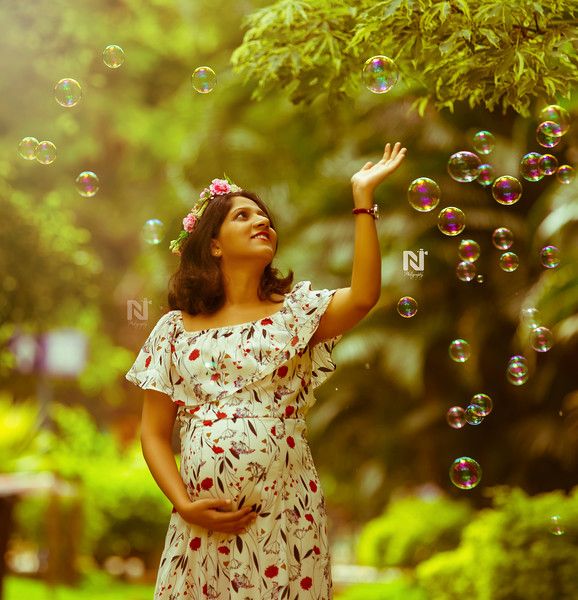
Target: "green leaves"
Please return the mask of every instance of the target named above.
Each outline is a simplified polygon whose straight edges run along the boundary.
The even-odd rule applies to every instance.
[[[423,96],[418,99],[418,107],[425,107],[424,98],[439,108],[448,107],[451,111],[455,103],[465,101],[472,107],[482,106],[491,111],[500,106],[504,112],[509,108],[523,115],[529,115],[529,108],[536,98],[552,101],[558,96],[567,96],[578,81],[578,58],[573,47],[558,51],[561,43],[578,35],[578,6],[570,0],[560,0],[554,3],[521,1],[513,5],[501,0],[449,1],[429,0],[392,0],[374,3],[365,0],[359,3],[357,12],[351,11],[344,0],[329,0],[314,3],[282,1],[255,13],[248,19],[249,27],[243,43],[233,54],[233,65],[247,80],[256,79],[255,98],[261,98],[274,88],[285,89],[294,103],[310,103],[322,93],[339,100],[345,94],[354,96],[360,93],[361,73],[365,59],[377,54],[386,54],[396,60],[404,80],[411,84],[418,82],[426,87]]]

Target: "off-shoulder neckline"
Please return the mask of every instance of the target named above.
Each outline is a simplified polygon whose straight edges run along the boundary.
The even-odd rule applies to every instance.
[[[178,309],[173,312],[176,314],[178,324],[182,333],[189,335],[196,335],[210,332],[232,330],[242,327],[248,327],[260,322],[265,319],[272,319],[287,312],[288,308],[287,302],[289,298],[294,292],[299,283],[295,284],[292,290],[285,295],[283,302],[282,308],[272,313],[261,318],[236,324],[229,325],[218,327],[214,327],[195,330],[189,330],[185,329],[182,315],[182,311]]]

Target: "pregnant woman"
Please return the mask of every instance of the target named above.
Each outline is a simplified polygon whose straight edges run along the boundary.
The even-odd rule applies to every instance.
[[[375,164],[368,162],[351,178],[356,219],[354,256],[350,288],[313,290],[309,281],[294,283],[292,271],[284,279],[272,265],[277,248],[277,235],[267,207],[257,196],[225,180],[214,179],[183,221],[184,230],[171,243],[171,250],[180,256],[180,266],[170,281],[169,311],[160,318],[125,377],[145,390],[141,432],[143,453],[154,479],[173,506],[155,590],[155,600],[283,600],[325,600],[333,598],[324,496],[307,441],[305,417],[315,401],[313,391],[335,368],[330,353],[343,334],[361,320],[377,302],[381,291],[381,258],[375,223],[377,208],[373,203],[374,189],[402,163],[406,150],[398,143],[392,148],[387,143],[382,159]],[[181,456],[179,473],[170,443],[176,420],[180,433]]]

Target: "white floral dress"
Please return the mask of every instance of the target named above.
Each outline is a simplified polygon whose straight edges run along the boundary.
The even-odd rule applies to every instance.
[[[282,309],[264,319],[224,327],[188,332],[184,329],[180,310],[173,310],[160,317],[125,378],[144,389],[154,389],[169,395],[178,406],[177,423],[180,428],[181,458],[180,471],[191,499],[231,497],[237,508],[251,505],[258,516],[242,535],[225,534],[189,524],[173,509],[158,573],[154,600],[283,600],[325,600],[333,598],[324,496],[306,437],[305,417],[316,400],[312,391],[336,369],[330,354],[341,335],[311,347],[309,342],[336,290],[312,290],[310,281],[300,281],[285,297]]]

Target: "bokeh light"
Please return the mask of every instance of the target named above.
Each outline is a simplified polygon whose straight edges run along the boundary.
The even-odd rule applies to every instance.
[[[450,467],[449,474],[451,482],[457,487],[461,489],[468,490],[475,488],[480,483],[482,476],[482,470],[479,464],[473,459],[469,457],[460,457],[455,460]]]
[[[455,180],[459,182],[470,182],[475,180],[478,176],[480,167],[482,163],[479,157],[474,153],[467,151],[461,151],[453,154],[448,160],[447,169],[450,176]]]
[[[420,212],[428,212],[432,210],[438,205],[441,195],[441,191],[437,183],[432,179],[425,177],[420,177],[411,182],[407,194],[409,204],[416,210]]]
[[[397,306],[397,310],[400,315],[405,318],[410,318],[414,316],[417,312],[418,308],[418,304],[416,300],[409,296],[404,296],[398,301]]]
[[[517,178],[510,176],[502,176],[494,180],[492,187],[492,195],[497,202],[503,205],[512,205],[520,200],[522,193],[522,186],[520,182]]]
[[[397,66],[391,58],[383,55],[378,55],[367,59],[363,67],[362,75],[364,84],[367,89],[373,93],[378,94],[382,94],[388,92],[398,82],[399,72]]]
[[[55,99],[61,106],[69,108],[78,104],[82,96],[82,89],[80,85],[76,80],[69,78],[63,78],[55,86],[54,91]]]
[[[555,515],[550,517],[549,521],[549,532],[556,536],[560,536],[565,534],[565,528],[562,520],[559,515]]]
[[[207,66],[202,66],[195,69],[192,76],[192,83],[193,87],[198,93],[205,94],[212,92],[217,84],[217,78],[214,70]]]
[[[465,229],[465,215],[459,208],[453,207],[447,207],[442,209],[438,215],[438,229],[444,234],[448,236],[454,236],[459,234]]]

